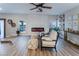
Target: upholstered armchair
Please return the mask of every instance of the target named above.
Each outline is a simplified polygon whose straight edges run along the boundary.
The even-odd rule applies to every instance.
[[[47,48],[55,48],[55,50],[57,53],[56,46],[58,38],[58,33],[55,31],[53,29],[48,37],[43,36],[41,39],[41,49],[46,47]]]

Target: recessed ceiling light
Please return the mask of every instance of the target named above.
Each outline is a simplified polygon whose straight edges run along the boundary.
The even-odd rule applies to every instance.
[[[0,8],[1,11],[3,9],[1,8]]]

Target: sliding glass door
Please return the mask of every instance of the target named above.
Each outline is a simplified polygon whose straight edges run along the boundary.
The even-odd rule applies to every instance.
[[[5,31],[4,23],[4,19],[0,19],[0,39],[1,39],[5,37],[5,32],[4,29]]]

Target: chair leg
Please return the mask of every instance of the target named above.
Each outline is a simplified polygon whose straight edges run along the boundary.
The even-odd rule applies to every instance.
[[[56,55],[57,57],[57,50],[55,46]]]

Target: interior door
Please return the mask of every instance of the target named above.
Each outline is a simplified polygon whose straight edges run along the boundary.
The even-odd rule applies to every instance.
[[[4,29],[5,31],[4,23],[4,19],[0,19],[0,39],[1,39],[5,37],[5,32]]]

